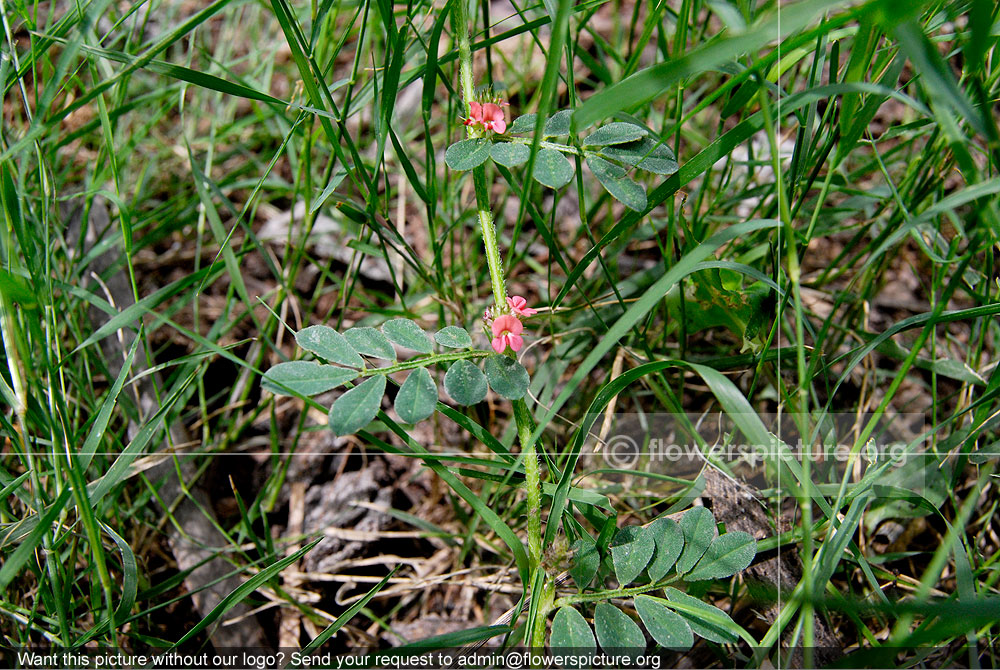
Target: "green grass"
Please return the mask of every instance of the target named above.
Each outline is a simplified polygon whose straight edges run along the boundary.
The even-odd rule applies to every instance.
[[[698,657],[706,662],[784,663],[790,642],[816,646],[812,611],[822,611],[839,642],[866,650],[855,663],[879,665],[901,648],[906,665],[970,663],[998,633],[995,521],[1000,287],[996,263],[1000,158],[997,8],[992,2],[823,2],[764,3],[680,1],[663,3],[513,3],[524,23],[474,8],[476,76],[509,99],[513,115],[574,107],[572,143],[610,119],[641,122],[675,151],[681,169],[668,177],[633,171],[648,193],[645,212],[626,210],[576,160],[574,181],[555,192],[534,182],[523,167],[488,169],[509,291],[548,309],[526,324],[532,411],[543,459],[546,546],[683,509],[687,487],[652,476],[591,476],[588,429],[600,430],[603,413],[726,413],[748,440],[769,441],[762,417],[781,409],[809,436],[832,414],[858,414],[850,445],[856,455],[876,429],[869,411],[923,415],[928,456],[905,479],[882,470],[846,479],[807,459],[757,480],[773,511],[795,510],[759,547],[799,553],[805,569],[772,624],[754,617],[741,580],[718,581],[698,596],[728,611],[764,649]],[[110,645],[130,650],[206,644],[234,605],[278,604],[258,615],[268,631],[279,617],[302,617],[300,644],[347,627],[326,645],[341,652],[434,606],[443,588],[378,597],[349,610],[315,574],[290,582],[286,570],[311,548],[311,538],[287,530],[296,461],[328,433],[309,414],[328,408],[260,391],[260,373],[297,355],[290,331],[321,323],[340,329],[405,316],[430,329],[461,324],[485,348],[480,323],[491,294],[470,178],[445,166],[444,149],[465,136],[451,13],[427,4],[218,0],[211,4],[4,4],[4,118],[0,148],[0,308],[3,342],[0,478],[0,625],[4,647]],[[499,571],[523,562],[524,504],[510,403],[446,409],[413,429],[385,416],[353,443],[348,472],[384,452],[424,465],[406,476],[436,504],[433,512],[404,494],[394,496],[387,530],[421,531],[425,537],[397,550],[420,563],[446,545],[447,570]],[[182,506],[199,510],[217,538],[206,550],[245,583],[212,612],[197,610],[171,548]],[[374,542],[353,555],[361,596],[388,576],[385,563],[362,561],[398,551]],[[284,241],[260,239],[265,222],[302,202]],[[907,527],[905,544],[887,548],[871,518]],[[315,243],[328,219],[343,232],[333,259]],[[484,618],[468,621],[472,639],[498,635]],[[476,589],[484,613],[499,598]],[[101,224],[84,243],[79,221]],[[505,578],[516,592],[526,587],[514,572]],[[459,443],[468,454],[434,457]],[[415,576],[405,563],[393,577]],[[746,306],[754,289],[766,299]]]

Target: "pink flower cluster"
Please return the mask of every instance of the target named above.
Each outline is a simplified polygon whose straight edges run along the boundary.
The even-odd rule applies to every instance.
[[[484,130],[490,130],[501,134],[505,132],[507,126],[504,112],[502,106],[509,106],[509,103],[481,103],[473,100],[469,104],[470,110],[469,117],[464,121],[464,125],[469,126],[479,126]]]
[[[508,346],[515,352],[520,350],[524,344],[521,336],[523,325],[518,317],[527,317],[536,314],[537,310],[528,307],[525,298],[517,296],[507,298],[508,307],[512,313],[499,315],[492,323],[493,338],[491,343],[493,348],[498,354],[502,354]]]

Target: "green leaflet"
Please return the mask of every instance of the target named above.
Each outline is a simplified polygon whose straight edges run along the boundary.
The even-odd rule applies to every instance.
[[[380,374],[376,374],[364,382],[346,392],[335,401],[329,412],[329,426],[336,435],[340,436],[352,434],[366,427],[375,417],[380,407],[386,384],[386,377]]]

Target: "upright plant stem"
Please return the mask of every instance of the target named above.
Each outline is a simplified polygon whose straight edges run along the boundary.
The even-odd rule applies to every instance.
[[[484,165],[473,169],[473,175],[478,211],[478,216],[485,247],[494,297],[498,310],[506,312],[506,291],[502,263],[499,251],[494,221],[489,199],[489,192]],[[474,99],[475,93],[472,65],[471,43],[469,31],[471,26],[467,8],[463,2],[455,2],[454,7],[453,20],[459,48],[460,80],[460,88],[465,106],[465,113],[469,112],[468,103]],[[479,137],[482,133],[470,125],[466,131],[470,138]]]
[[[532,582],[541,562],[542,537],[541,532],[541,487],[539,465],[535,444],[531,437],[534,430],[534,422],[524,400],[514,400],[513,407],[523,458],[527,499],[527,523],[528,545]],[[490,200],[485,165],[473,169],[473,175],[479,219],[487,258],[497,315],[508,312],[505,279]],[[460,87],[466,113],[470,112],[468,104],[475,96],[473,78],[470,34],[471,24],[466,3],[462,0],[454,3],[453,22],[459,51]],[[538,638],[537,624],[529,620],[528,625],[532,643]],[[471,138],[480,136],[480,132],[470,125],[467,135]],[[540,620],[544,628],[544,613]]]
[[[478,213],[490,274],[493,293],[497,309],[505,312],[507,308],[507,299],[503,269],[497,241],[495,225],[490,205],[487,181],[484,167],[482,165],[473,169],[473,177],[477,201]]]

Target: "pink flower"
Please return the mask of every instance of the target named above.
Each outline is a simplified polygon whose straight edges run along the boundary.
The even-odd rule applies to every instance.
[[[504,314],[496,318],[492,325],[492,330],[494,337],[492,341],[492,346],[497,353],[502,354],[508,346],[515,352],[519,350],[523,345],[523,338],[519,335],[523,330],[523,325],[517,317],[509,314]]]
[[[470,110],[469,117],[464,121],[464,125],[469,126],[478,124],[483,125],[483,112],[482,105],[478,102],[472,100],[469,104]]]
[[[469,101],[469,116],[464,120],[463,124],[467,126],[479,126],[483,129],[493,131],[501,134],[505,132],[507,126],[504,112],[502,106],[508,106],[508,103],[482,103],[475,101]]]
[[[485,129],[494,131],[501,134],[505,132],[506,128],[505,116],[502,107],[493,103],[487,103],[482,106],[482,116],[484,120],[483,124]]]
[[[529,317],[537,314],[537,310],[527,307],[526,299],[521,296],[513,296],[507,298],[508,307],[512,313],[520,317]]]

